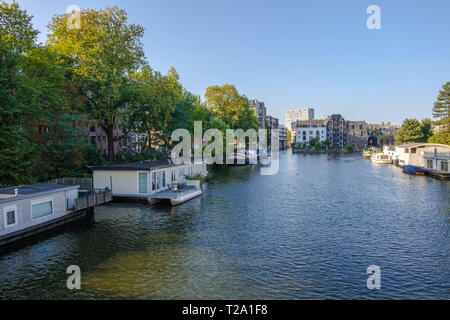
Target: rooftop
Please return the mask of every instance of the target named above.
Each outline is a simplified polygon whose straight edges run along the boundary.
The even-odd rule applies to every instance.
[[[73,189],[75,188],[79,188],[79,186],[74,186],[57,184],[45,183],[40,183],[38,184],[21,186],[5,188],[0,188],[0,204],[2,203],[14,201],[29,198],[34,196],[38,196],[52,193],[60,191]],[[17,188],[17,196],[15,192]]]
[[[397,147],[402,148],[406,148],[422,146],[427,147],[442,147],[449,148],[450,150],[450,146],[448,145],[441,144],[435,143],[410,143],[408,144],[400,145]]]
[[[94,167],[90,168],[94,171],[96,170],[119,171],[150,171],[154,169],[175,166],[171,161],[167,160],[158,160],[156,161],[149,161],[129,163],[117,164],[107,165]]]

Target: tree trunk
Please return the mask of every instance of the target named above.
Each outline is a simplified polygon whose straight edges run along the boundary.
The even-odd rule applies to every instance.
[[[107,135],[108,151],[108,159],[111,163],[114,159],[114,151],[115,153],[114,146],[114,138],[113,134],[114,130],[114,126],[107,126],[105,129],[106,137]]]

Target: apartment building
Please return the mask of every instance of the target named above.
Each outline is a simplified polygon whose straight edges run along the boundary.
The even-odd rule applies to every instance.
[[[295,127],[297,121],[301,121],[314,120],[315,116],[315,110],[311,108],[305,108],[301,109],[293,110],[287,112],[286,115],[286,126],[289,131],[292,131]]]
[[[367,123],[364,121],[347,121],[347,140],[346,144],[353,147],[356,150],[360,150],[365,149],[368,145],[368,140],[369,140]]]
[[[327,125],[325,120],[308,120],[304,121],[296,121],[296,143],[308,143],[312,139],[317,138],[320,142],[327,140]]]
[[[264,102],[259,101],[255,99],[249,100],[250,109],[252,109],[253,110],[255,115],[259,122],[259,127],[264,129],[266,127],[265,125],[267,109],[266,108]]]
[[[334,114],[326,118],[327,138],[331,143],[332,146],[336,148],[344,149],[347,143],[347,127],[345,119],[339,114]]]

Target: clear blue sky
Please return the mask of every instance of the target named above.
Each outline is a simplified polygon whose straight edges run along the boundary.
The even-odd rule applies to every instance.
[[[146,54],[153,68],[165,73],[172,65],[180,74],[183,85],[192,92],[203,96],[206,88],[211,85],[234,84],[242,94],[265,102],[269,113],[284,122],[284,112],[295,107],[315,107],[318,118],[333,113],[341,113],[347,120],[365,120],[371,123],[386,121],[400,124],[405,117],[425,118],[431,116],[431,108],[442,85],[450,79],[450,0],[415,1],[381,0],[308,1],[198,0],[119,1],[107,0],[17,0],[34,18],[35,27],[42,32],[41,40],[45,40],[46,26],[53,14],[66,12],[68,6],[74,4],[82,8],[99,8],[116,5],[128,12],[130,21],[144,26],[146,30],[144,42]],[[368,30],[366,9],[373,3],[381,8],[381,30]]]

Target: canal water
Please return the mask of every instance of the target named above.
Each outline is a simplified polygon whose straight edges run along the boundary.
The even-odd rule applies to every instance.
[[[256,167],[230,167],[211,170],[214,178],[204,186],[204,196],[176,208],[139,204],[113,203],[97,208],[94,217],[20,244],[0,249],[0,299],[292,299],[334,299],[347,298],[378,299],[450,299],[449,231],[450,221],[450,182],[403,174],[398,167],[373,164],[356,156],[294,155],[287,152],[281,155],[279,174],[272,176],[262,176]],[[81,269],[82,290],[68,291],[66,268],[77,264]],[[366,285],[367,267],[375,264],[381,268],[381,290],[369,290]]]

